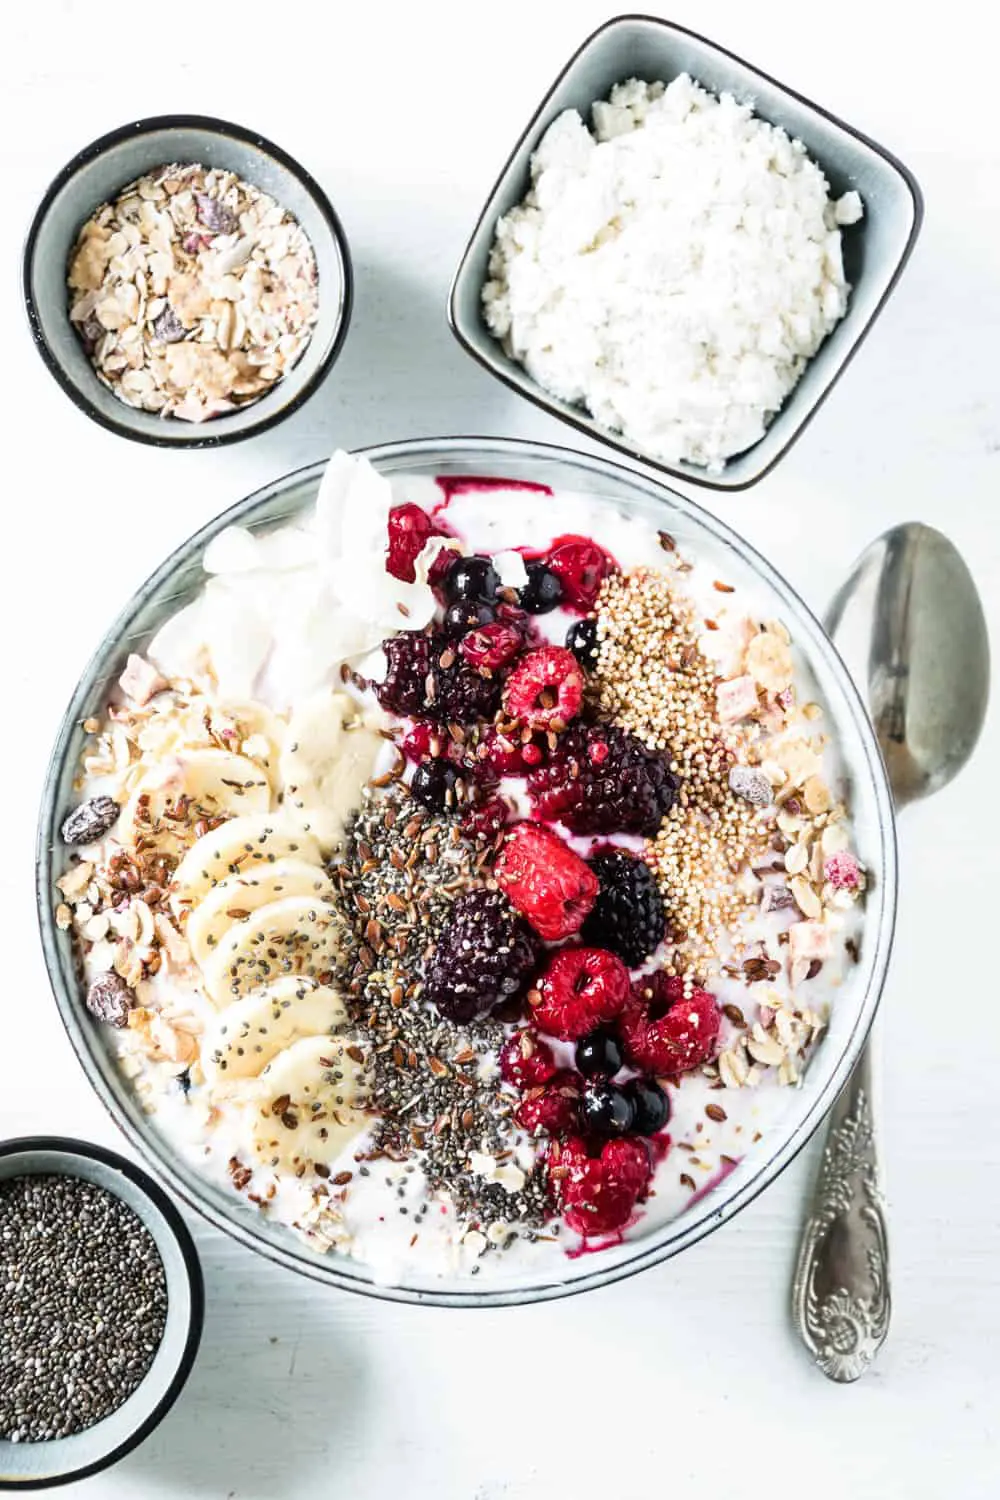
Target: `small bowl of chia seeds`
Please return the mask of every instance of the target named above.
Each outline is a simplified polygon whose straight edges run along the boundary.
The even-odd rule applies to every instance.
[[[141,1443],[169,1411],[189,1375],[201,1337],[204,1298],[201,1271],[193,1241],[176,1208],[146,1173],[118,1154],[94,1145],[57,1137],[34,1137],[0,1143],[0,1489],[41,1488],[80,1479],[108,1467]]]

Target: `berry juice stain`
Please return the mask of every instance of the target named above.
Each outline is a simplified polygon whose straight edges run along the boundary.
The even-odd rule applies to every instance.
[[[553,496],[553,489],[544,483],[506,478],[469,475],[437,475],[434,480],[443,495],[443,501],[433,508],[432,515],[446,508],[451,499],[457,495],[475,493],[484,493],[500,490],[530,492]]]
[[[695,1192],[689,1201],[688,1207],[698,1202],[726,1179],[739,1164],[737,1159],[725,1158],[719,1168],[700,1189]]]

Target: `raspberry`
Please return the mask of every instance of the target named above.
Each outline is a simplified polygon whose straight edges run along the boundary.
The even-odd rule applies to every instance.
[[[531,1089],[522,1100],[515,1113],[515,1119],[522,1128],[533,1134],[541,1130],[553,1135],[567,1134],[579,1130],[580,1079],[570,1070],[560,1070],[542,1087]]]
[[[651,1159],[646,1147],[636,1139],[620,1139],[607,1142],[598,1156],[591,1156],[584,1141],[576,1136],[554,1144],[549,1152],[548,1171],[551,1190],[569,1228],[584,1236],[610,1233],[625,1226],[631,1217],[637,1202],[645,1195],[652,1173]]]
[[[465,813],[462,819],[462,828],[469,836],[492,840],[508,821],[510,808],[504,799],[498,796],[492,798],[481,804],[471,806]]]
[[[623,850],[609,849],[594,854],[587,863],[601,884],[596,902],[581,928],[581,937],[586,943],[606,948],[620,957],[627,966],[635,967],[643,963],[662,941],[666,928],[664,905],[654,876],[643,860]]]
[[[522,1090],[538,1087],[548,1082],[558,1071],[550,1046],[529,1027],[517,1031],[505,1041],[499,1052],[499,1065],[501,1076],[506,1082]]]
[[[546,559],[547,566],[559,579],[563,588],[563,602],[570,606],[586,610],[592,609],[596,603],[602,582],[608,574],[618,570],[614,560],[589,538],[571,536],[559,540]]]
[[[415,564],[429,537],[441,534],[433,520],[417,504],[407,503],[392,508],[389,512],[387,525],[388,535],[388,550],[386,569],[391,575],[403,581],[414,582],[416,577]]]
[[[652,838],[673,804],[678,786],[665,753],[649,749],[639,739],[614,725],[575,724],[560,739],[545,765],[531,775],[527,786],[536,810],[545,820],[560,821],[575,833],[633,832]]]
[[[539,958],[539,943],[527,923],[516,914],[500,893],[482,888],[463,893],[455,902],[424,975],[424,996],[449,1019],[464,1023],[481,1017],[525,988]]]
[[[696,986],[685,999],[683,978],[659,972],[641,977],[632,987],[632,1001],[621,1018],[620,1030],[627,1057],[633,1065],[648,1073],[671,1076],[693,1069],[713,1057],[721,1023],[721,1013],[714,997]]]
[[[503,699],[506,712],[534,729],[560,731],[579,714],[583,701],[584,675],[571,651],[563,647],[549,645],[538,648],[528,653],[512,670],[505,684]]]
[[[538,1001],[532,995],[533,1020],[540,1030],[563,1040],[574,1040],[584,1036],[603,1024],[616,1020],[623,1012],[629,999],[629,979],[627,969],[617,957],[601,948],[565,948],[554,955],[537,986]]]
[[[547,941],[556,941],[577,931],[592,906],[598,890],[597,879],[582,860],[554,832],[530,823],[520,823],[509,834],[498,857],[494,872],[497,882],[515,908],[530,921],[535,930]]]
[[[495,622],[470,630],[459,642],[459,652],[467,662],[478,670],[495,671],[505,665],[519,654],[523,646],[523,635],[513,626]]]
[[[380,704],[389,711],[417,718],[424,717],[447,722],[470,723],[480,719],[492,719],[499,705],[500,684],[497,679],[485,678],[459,658],[447,641],[441,635],[418,632],[401,632],[384,641],[382,647],[388,663],[384,680],[374,685]]]
[[[533,743],[522,744],[519,740],[510,738],[491,727],[481,732],[475,752],[476,766],[497,777],[508,776],[525,776],[540,763],[543,757],[540,749]]]

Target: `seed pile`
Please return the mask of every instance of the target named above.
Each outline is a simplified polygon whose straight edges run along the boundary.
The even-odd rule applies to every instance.
[[[0,1437],[21,1443],[61,1438],[84,1430],[116,1410],[139,1386],[154,1358],[164,1332],[167,1304],[166,1277],[154,1240],[129,1207],[99,1186],[71,1176],[21,1176],[0,1183]]]
[[[733,882],[742,867],[766,855],[773,832],[758,823],[755,808],[731,789],[728,775],[737,758],[738,736],[721,728],[716,711],[716,674],[697,644],[703,626],[692,603],[673,588],[668,574],[641,569],[605,579],[598,604],[598,662],[594,676],[598,708],[651,747],[671,752],[671,770],[680,780],[677,798],[649,847],[649,860],[663,893],[675,947],[667,968],[670,973],[710,972],[724,932],[732,934],[755,899]]]
[[[368,1091],[373,1108],[383,1116],[374,1154],[397,1159],[417,1151],[432,1188],[447,1188],[460,1215],[472,1215],[480,1225],[506,1222],[537,1227],[547,1218],[542,1186],[513,1162],[514,1097],[502,1089],[495,1067],[482,1068],[482,1059],[494,1055],[504,1038],[504,1026],[494,1019],[461,1026],[438,1015],[422,1000],[422,967],[436,945],[456,897],[487,879],[491,848],[490,842],[465,838],[455,819],[421,810],[403,789],[368,799],[350,829],[343,856],[331,871],[344,907],[355,923],[355,951],[346,989],[369,1070]],[[496,1164],[495,1180],[487,1183],[472,1171],[472,1157],[490,1156]]]

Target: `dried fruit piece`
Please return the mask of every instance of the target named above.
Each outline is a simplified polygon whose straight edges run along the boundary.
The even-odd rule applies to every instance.
[[[62,842],[72,846],[93,844],[107,835],[118,819],[121,810],[119,804],[108,796],[96,796],[79,805],[63,822],[61,832]]]
[[[168,302],[162,311],[153,322],[152,327],[153,336],[163,342],[168,343],[179,342],[186,337],[187,331],[174,309]]]
[[[762,770],[737,764],[730,769],[728,777],[728,784],[732,792],[755,806],[768,806],[773,800],[773,793],[770,781]]]
[[[98,1021],[121,1029],[127,1025],[129,1012],[135,1003],[135,997],[123,978],[117,972],[109,971],[95,977],[89,986],[86,998],[86,1007]]]
[[[850,890],[858,890],[862,885],[862,872],[859,862],[851,852],[844,850],[832,855],[825,860],[823,867],[824,879],[837,889]]]
[[[203,193],[194,193],[198,219],[212,234],[231,234],[238,228],[238,218],[231,208],[216,197]]]
[[[578,1040],[602,1025],[616,1020],[623,1013],[629,998],[629,975],[621,960],[605,950],[593,948],[566,948],[555,954],[537,985],[537,1002],[532,995],[533,1020],[540,1030],[563,1040]]]
[[[494,870],[497,882],[514,906],[527,918],[538,933],[548,941],[557,941],[579,930],[597,895],[598,881],[585,863],[552,831],[534,824],[521,823],[507,836]]]

